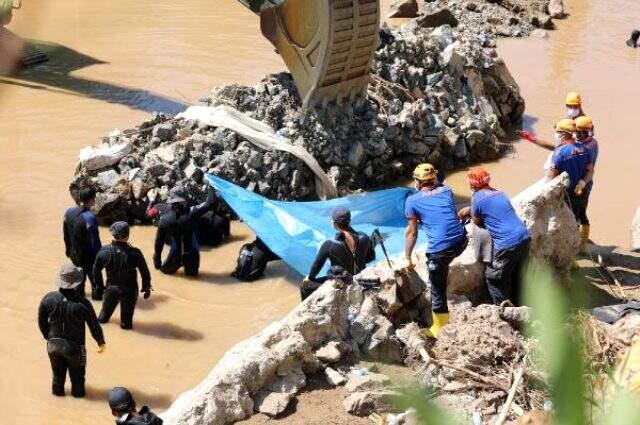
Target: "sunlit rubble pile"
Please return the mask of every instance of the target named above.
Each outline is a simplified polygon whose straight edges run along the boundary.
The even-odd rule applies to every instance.
[[[408,175],[415,164],[426,161],[434,163],[445,170],[468,163],[498,158],[506,147],[498,139],[504,136],[504,128],[520,120],[524,107],[517,85],[493,48],[483,47],[482,37],[459,32],[445,25],[431,31],[411,22],[398,30],[386,30],[394,39],[379,49],[375,56],[370,88],[365,99],[317,110],[303,111],[290,74],[271,75],[254,87],[231,85],[216,88],[204,102],[208,105],[229,105],[271,126],[282,139],[303,146],[314,156],[342,193],[374,187]],[[204,188],[203,175],[213,173],[271,198],[284,199],[307,199],[316,197],[314,178],[302,161],[282,152],[267,152],[255,147],[232,131],[209,127],[194,121],[175,120],[159,115],[141,124],[138,128],[114,134],[106,140],[111,146],[130,142],[131,150],[115,164],[101,169],[80,169],[73,182],[72,189],[86,183],[96,186],[101,193],[97,208],[101,221],[140,218],[150,200],[165,199],[171,187],[182,186],[197,200],[203,198]]]

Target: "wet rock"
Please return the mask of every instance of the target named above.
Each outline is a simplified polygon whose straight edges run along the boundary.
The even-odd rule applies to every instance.
[[[345,384],[347,381],[347,379],[343,374],[336,370],[328,366],[325,370],[325,375],[326,377],[328,382],[333,386],[339,386]]]
[[[395,0],[390,6],[386,16],[389,18],[413,18],[418,16],[418,5],[417,0]]]
[[[453,14],[450,9],[446,8],[442,8],[429,13],[427,13],[423,16],[417,19],[417,24],[422,27],[427,28],[433,28],[438,27],[444,25],[448,25],[455,28],[458,24],[458,20]]]

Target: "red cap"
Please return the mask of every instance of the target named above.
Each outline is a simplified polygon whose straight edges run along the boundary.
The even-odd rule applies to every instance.
[[[490,174],[484,169],[480,167],[470,169],[467,175],[469,180],[470,185],[475,189],[480,189],[488,186],[490,182]]]

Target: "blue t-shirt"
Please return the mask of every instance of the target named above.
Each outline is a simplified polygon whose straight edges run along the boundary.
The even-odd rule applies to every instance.
[[[597,139],[592,136],[590,137],[584,141],[584,145],[588,152],[590,156],[591,162],[594,166],[596,163],[599,151]]]
[[[492,238],[495,248],[499,250],[511,248],[530,238],[529,232],[523,222],[517,215],[508,197],[501,191],[490,189],[483,189],[472,194],[471,210],[472,216],[477,217],[482,219],[487,230]]]
[[[455,206],[453,193],[450,187],[444,185],[440,185],[432,190],[428,190],[424,189],[407,197],[405,204],[405,215],[409,218],[417,218],[421,225],[427,236],[427,253],[435,253],[449,249],[464,238],[465,234],[465,230],[458,217]]]
[[[558,147],[553,152],[551,161],[552,167],[560,173],[567,172],[569,176],[570,180],[569,192],[572,193],[579,180],[583,179],[587,173],[588,166],[593,163],[591,155],[583,143],[577,142],[573,144],[565,144]],[[587,187],[587,191],[591,186],[591,181]]]

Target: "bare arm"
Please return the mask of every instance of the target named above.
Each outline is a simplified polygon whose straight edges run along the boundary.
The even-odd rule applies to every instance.
[[[418,219],[414,217],[410,217],[408,220],[408,224],[405,235],[405,258],[410,259],[416,244],[418,235]]]
[[[551,151],[555,150],[556,146],[556,144],[552,142],[536,138],[531,142],[542,148]]]

